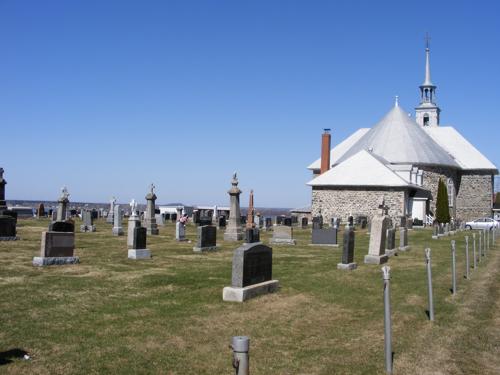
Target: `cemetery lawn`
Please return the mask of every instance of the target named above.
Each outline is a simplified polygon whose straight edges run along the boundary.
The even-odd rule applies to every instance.
[[[365,230],[356,230],[355,260],[360,268],[352,272],[336,270],[342,249],[309,246],[310,230],[294,229],[298,246],[273,246],[273,276],[281,282],[279,293],[259,297],[241,304],[222,302],[222,288],[230,285],[232,253],[237,244],[223,242],[222,232],[218,233],[220,249],[216,252],[193,254],[195,227],[188,225],[187,236],[193,243],[176,243],[173,223],[160,228],[160,236],[148,236],[148,248],[152,250],[153,260],[127,260],[126,236],[112,237],[110,224],[98,220],[96,233],[76,233],[76,252],[82,263],[76,265],[36,268],[31,265],[32,257],[39,254],[41,232],[47,228],[48,220],[19,220],[18,231],[21,241],[0,242],[0,374],[232,374],[230,340],[233,335],[250,336],[250,369],[252,375],[293,374],[384,374],[382,275],[379,266],[362,264],[369,244]],[[410,251],[390,258],[393,331],[394,374],[500,374],[500,261],[499,250],[492,248],[476,270],[471,270],[471,280],[465,280],[465,233],[432,241],[430,229],[409,231]],[[436,322],[432,323],[427,320],[427,293],[424,247],[432,247],[432,255]],[[457,240],[458,295],[451,296],[450,239]],[[271,234],[263,232],[260,238],[267,244]],[[30,361],[20,358],[25,351],[31,357]]]

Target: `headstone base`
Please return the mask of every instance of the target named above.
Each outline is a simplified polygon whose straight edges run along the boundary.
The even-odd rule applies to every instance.
[[[74,257],[34,257],[33,260],[33,266],[41,266],[60,265],[75,264],[79,263],[79,257],[78,257],[72,256]]]
[[[207,247],[193,247],[193,251],[196,252],[201,252],[214,251],[218,249],[218,247],[216,246],[209,246]]]
[[[406,246],[402,247],[399,247],[399,251],[401,251],[405,252],[410,250],[411,249],[410,246]]]
[[[350,263],[346,264],[342,263],[338,263],[337,265],[337,269],[344,270],[353,270],[357,268],[357,263]]]
[[[224,241],[240,241],[244,239],[244,233],[241,231],[236,232],[232,232],[228,233],[227,230],[224,234]]]
[[[150,235],[159,235],[159,229],[157,228],[147,228],[147,234]]]
[[[8,236],[6,237],[0,237],[0,241],[14,241],[19,239],[19,237],[15,236],[11,237],[13,236]]]
[[[117,227],[119,228],[113,228],[112,230],[112,234],[115,236],[122,236],[124,234],[123,229],[122,227]]]
[[[270,244],[279,245],[296,245],[296,240],[292,239],[271,239],[270,242]]]
[[[382,264],[387,262],[388,260],[388,256],[384,254],[379,256],[375,255],[371,255],[369,254],[364,256],[364,263],[367,264]]]
[[[434,236],[433,234],[432,239],[439,239],[439,236]]]
[[[309,246],[313,246],[317,247],[315,246],[326,247],[333,247],[338,248],[339,246],[339,244],[309,244]]]
[[[386,249],[385,254],[389,257],[390,257],[394,256],[398,254],[398,249],[390,249],[392,250]]]
[[[129,249],[128,252],[128,258],[131,259],[151,259],[151,253],[149,249]]]
[[[95,225],[89,226],[85,225],[81,225],[80,228],[81,232],[95,232],[96,230],[96,229]]]
[[[276,292],[279,288],[279,280],[272,280],[264,282],[241,288],[237,287],[223,287],[223,301],[234,302],[243,302],[246,300],[265,294]]]

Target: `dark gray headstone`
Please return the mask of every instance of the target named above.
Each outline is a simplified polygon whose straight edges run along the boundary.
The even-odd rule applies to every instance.
[[[354,225],[354,220],[353,216],[349,216],[348,219],[348,225],[349,227],[353,227]]]
[[[224,216],[222,216],[218,218],[218,226],[221,228],[225,228],[226,226],[226,217]]]
[[[147,229],[144,227],[135,227],[134,230],[133,239],[133,243],[132,248],[135,249],[146,249],[147,239]]]
[[[285,217],[283,221],[283,225],[288,226],[292,226],[292,218],[290,217]]]
[[[355,233],[353,229],[351,228],[344,230],[343,243],[342,264],[349,264],[354,262],[354,253],[355,237]]]
[[[202,218],[201,216],[198,222],[199,226],[204,226],[211,225],[212,223],[212,217],[210,216],[203,216]]]
[[[326,228],[322,229],[313,229],[312,232],[312,244],[321,245],[337,245],[337,229],[333,228]]]
[[[248,243],[253,243],[260,242],[260,232],[258,228],[246,228],[245,233],[245,242]]]
[[[201,226],[197,227],[198,233],[196,248],[203,250],[203,249],[216,248],[216,226],[206,225],[208,226]]]
[[[314,216],[312,220],[312,229],[322,229],[323,227],[323,217],[321,216]]]
[[[269,247],[260,243],[253,244],[245,244],[235,250],[233,257],[232,272],[232,287],[240,287],[240,288],[268,281],[272,279],[272,248]]]
[[[301,225],[303,229],[306,229],[308,226],[308,219],[307,217],[303,217],[301,220]]]
[[[41,257],[74,257],[75,234],[72,232],[42,232],[41,251]]]
[[[268,217],[266,217],[265,220],[265,227],[268,228],[272,227],[272,218]]]
[[[74,232],[74,224],[73,222],[65,221],[56,221],[49,224],[49,232]]]
[[[15,238],[16,236],[16,224],[17,220],[11,216],[7,215],[0,215],[0,238]]]
[[[387,240],[386,249],[388,250],[392,250],[396,248],[395,237],[395,229],[393,228],[389,228],[387,231]]]

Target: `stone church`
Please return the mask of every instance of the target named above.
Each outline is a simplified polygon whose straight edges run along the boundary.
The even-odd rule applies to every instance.
[[[307,168],[313,172],[313,180],[307,183],[312,189],[312,216],[321,213],[328,223],[332,217],[340,217],[344,222],[350,215],[371,217],[379,213],[378,205],[383,197],[393,219],[404,216],[431,224],[435,213],[438,184],[440,178],[444,181],[448,189],[450,213],[455,220],[469,220],[492,215],[494,175],[498,175],[498,169],[453,127],[440,125],[440,110],[436,101],[436,86],[431,82],[430,65],[430,51],[427,45],[424,82],[420,87],[420,103],[415,109],[414,119],[399,105],[397,97],[393,108],[372,128],[361,128],[331,149],[329,129],[322,135],[321,157]]]

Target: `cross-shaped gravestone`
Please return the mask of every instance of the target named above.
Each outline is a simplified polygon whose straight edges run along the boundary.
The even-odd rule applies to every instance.
[[[154,194],[154,189],[156,188],[154,184],[152,183],[150,186],[151,194]]]
[[[387,215],[388,213],[388,211],[389,207],[385,205],[385,199],[382,199],[381,203],[378,207],[380,210],[381,208],[381,216]]]
[[[61,190],[62,194],[61,198],[66,199],[68,199],[69,195],[70,195],[68,191],[66,186],[64,186]]]

